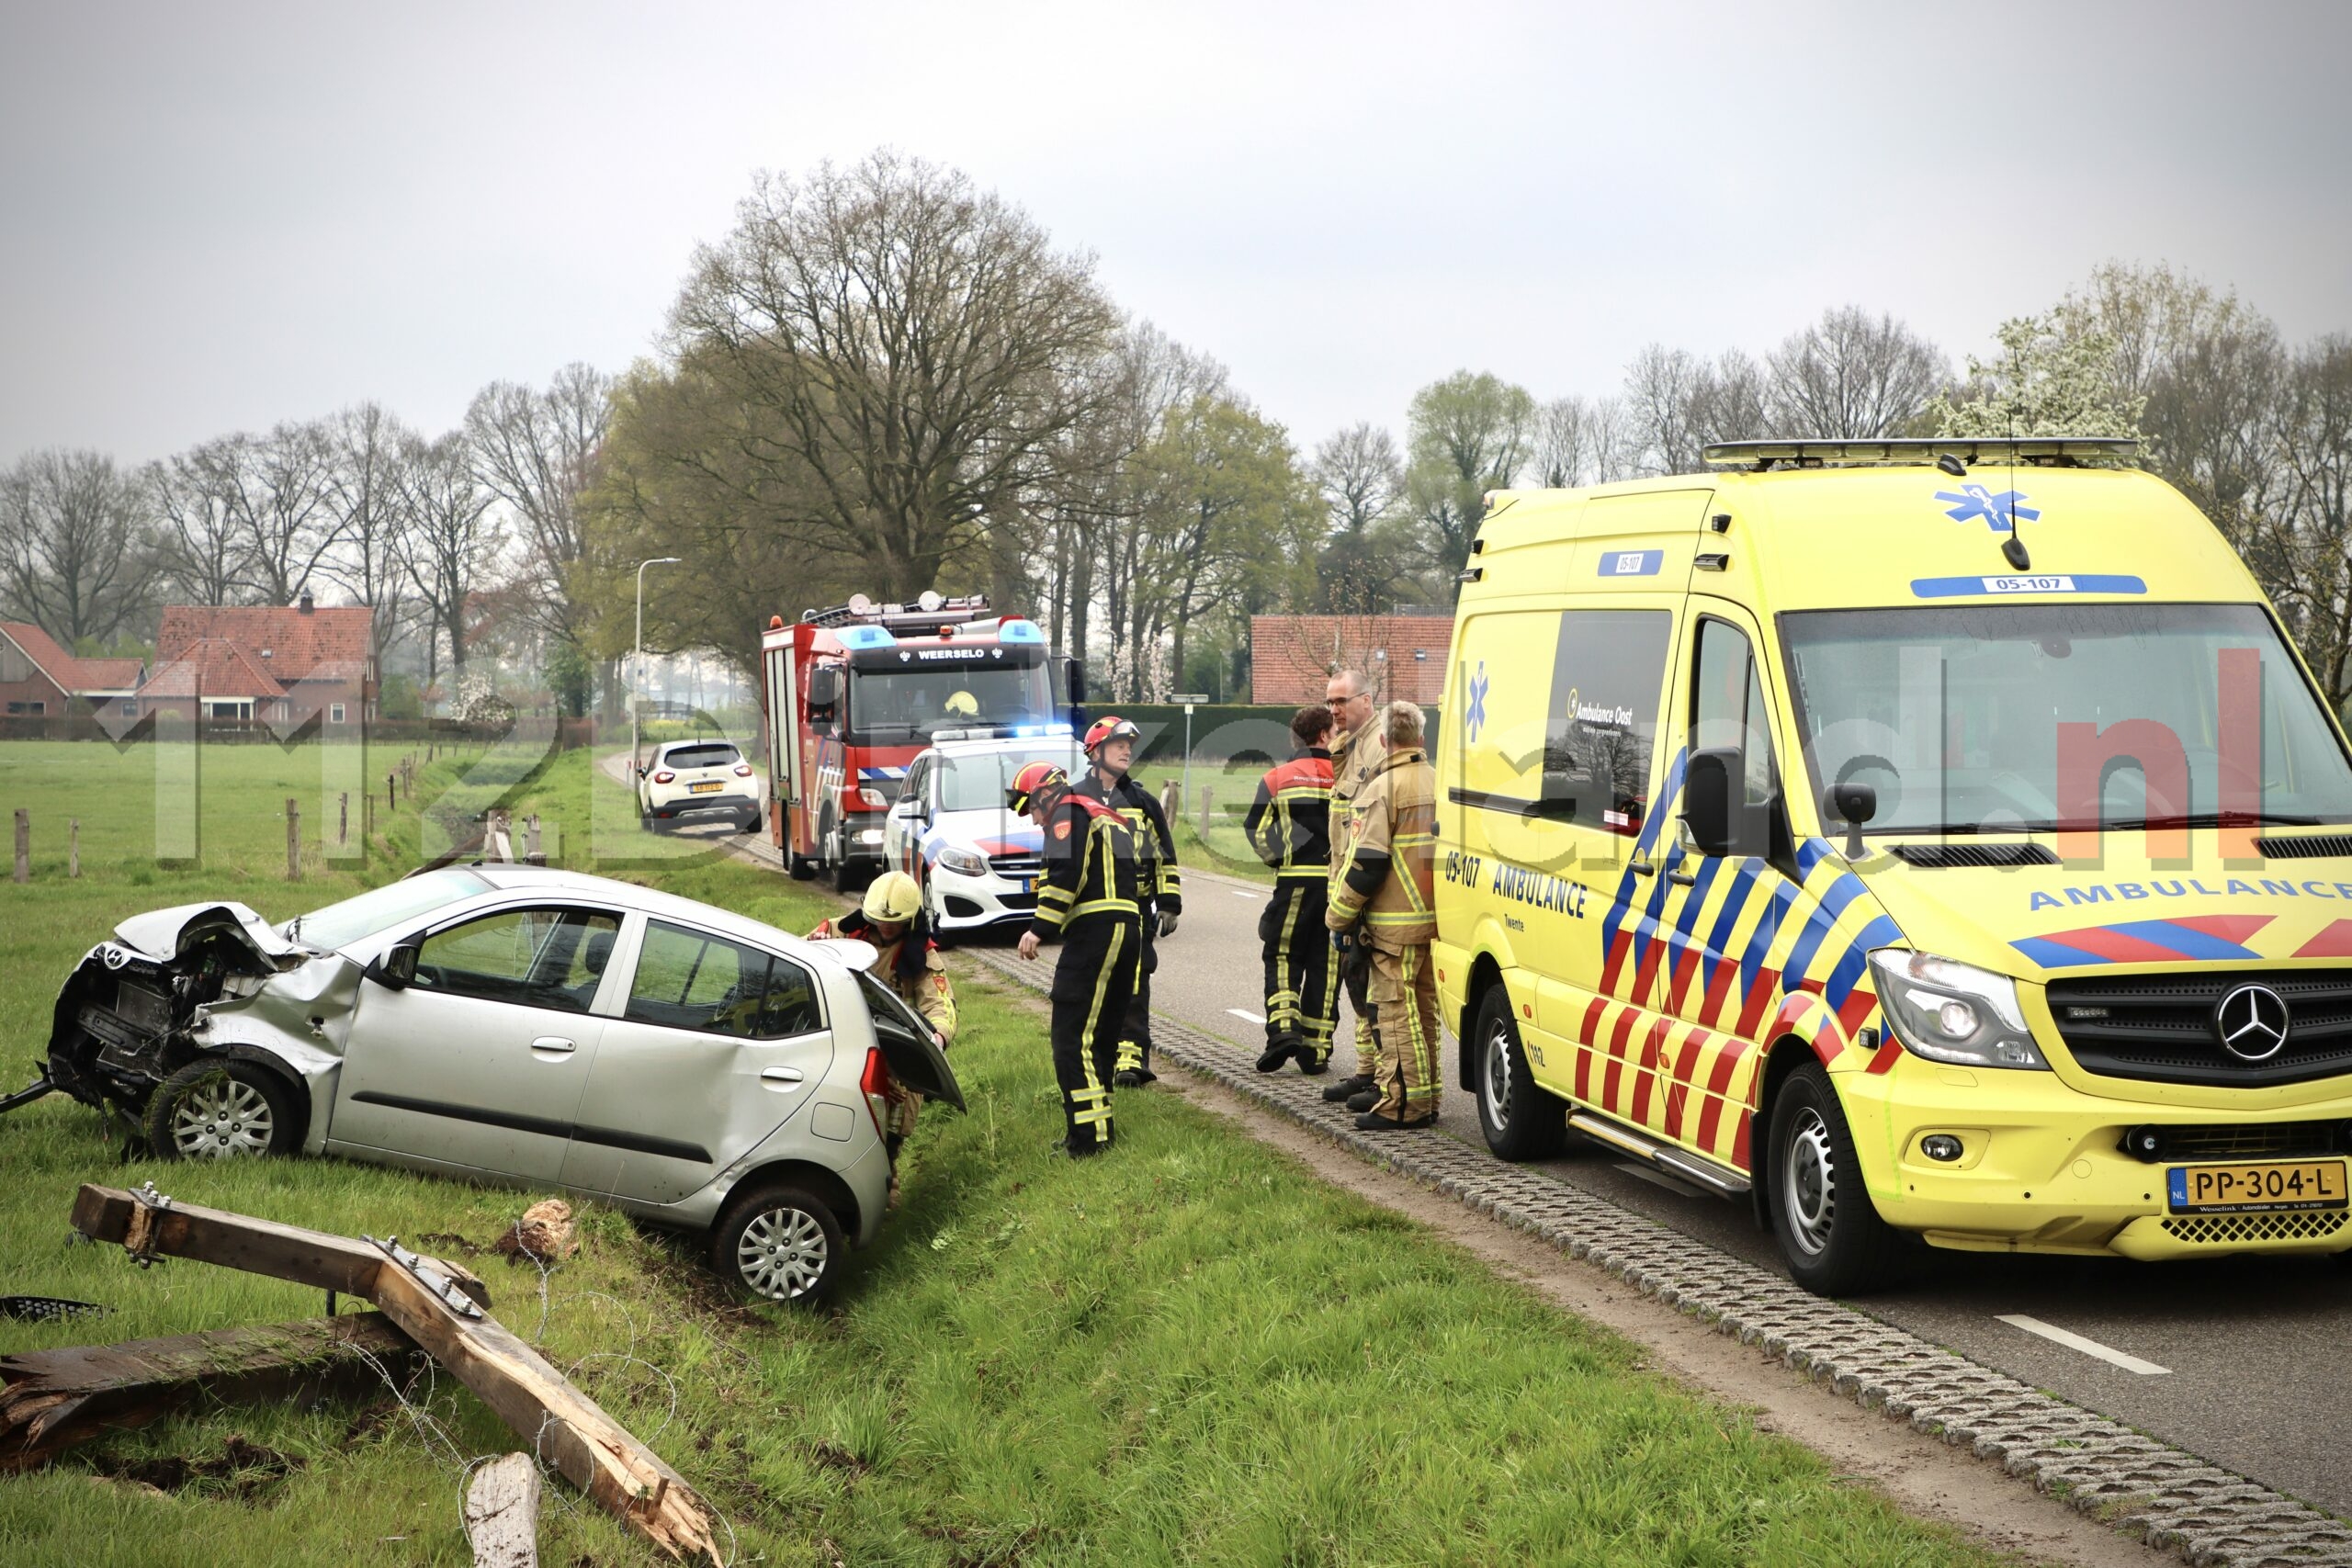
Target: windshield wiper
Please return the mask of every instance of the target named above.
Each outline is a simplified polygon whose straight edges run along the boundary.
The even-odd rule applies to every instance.
[[[2109,829],[2144,831],[2233,827],[2288,826],[2316,826],[2322,819],[2312,816],[2260,812],[2220,811],[2113,820],[2103,825]]]

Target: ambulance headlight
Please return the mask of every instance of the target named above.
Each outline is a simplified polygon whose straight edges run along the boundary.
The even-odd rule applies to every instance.
[[[1891,948],[1871,953],[1869,959],[1882,1009],[1898,1042],[1912,1054],[1935,1062],[1973,1066],[2048,1070],[2048,1064],[2025,1021],[2012,979],[1934,955]]]
[[[987,874],[989,870],[988,863],[982,856],[969,850],[950,847],[942,849],[937,857],[939,865],[944,869],[964,875],[976,877]]]

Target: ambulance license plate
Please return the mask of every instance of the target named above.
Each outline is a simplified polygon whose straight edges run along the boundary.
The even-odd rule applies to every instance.
[[[2169,1207],[2173,1213],[2272,1212],[2341,1209],[2346,1207],[2346,1166],[2342,1160],[2173,1167],[2167,1169]]]
[[[709,781],[691,783],[689,786],[690,792],[697,794],[717,792],[723,786],[720,781]]]

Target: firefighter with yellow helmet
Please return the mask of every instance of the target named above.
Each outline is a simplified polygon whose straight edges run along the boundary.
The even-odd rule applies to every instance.
[[[1072,787],[1065,772],[1050,763],[1035,761],[1019,770],[1007,792],[1007,808],[1035,822],[1043,831],[1043,874],[1034,918],[1016,948],[1021,958],[1035,961],[1044,942],[1057,939],[1061,947],[1051,988],[1051,1047],[1068,1125],[1062,1145],[1072,1157],[1092,1156],[1113,1143],[1112,1096],[1117,1043],[1137,964],[1139,911],[1132,830],[1125,816],[1093,795]]]
[[[894,869],[881,873],[866,888],[860,909],[820,923],[807,934],[809,940],[854,939],[871,943],[878,953],[870,973],[890,987],[931,1025],[944,1047],[951,1042],[957,1029],[957,1010],[953,985],[930,929],[919,886],[907,873]],[[894,1163],[899,1148],[915,1125],[922,1097],[892,1080],[887,1089],[891,1112],[885,1144]]]

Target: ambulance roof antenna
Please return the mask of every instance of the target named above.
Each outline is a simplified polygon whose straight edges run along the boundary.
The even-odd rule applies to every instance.
[[[2008,414],[2009,442],[2007,450],[2008,472],[2007,512],[2009,525],[2008,536],[2002,545],[2004,557],[2016,571],[2022,573],[2030,570],[2030,556],[2018,533],[2020,498],[2018,494],[2016,479],[2017,444],[2015,426],[2015,412],[2013,406]]]

